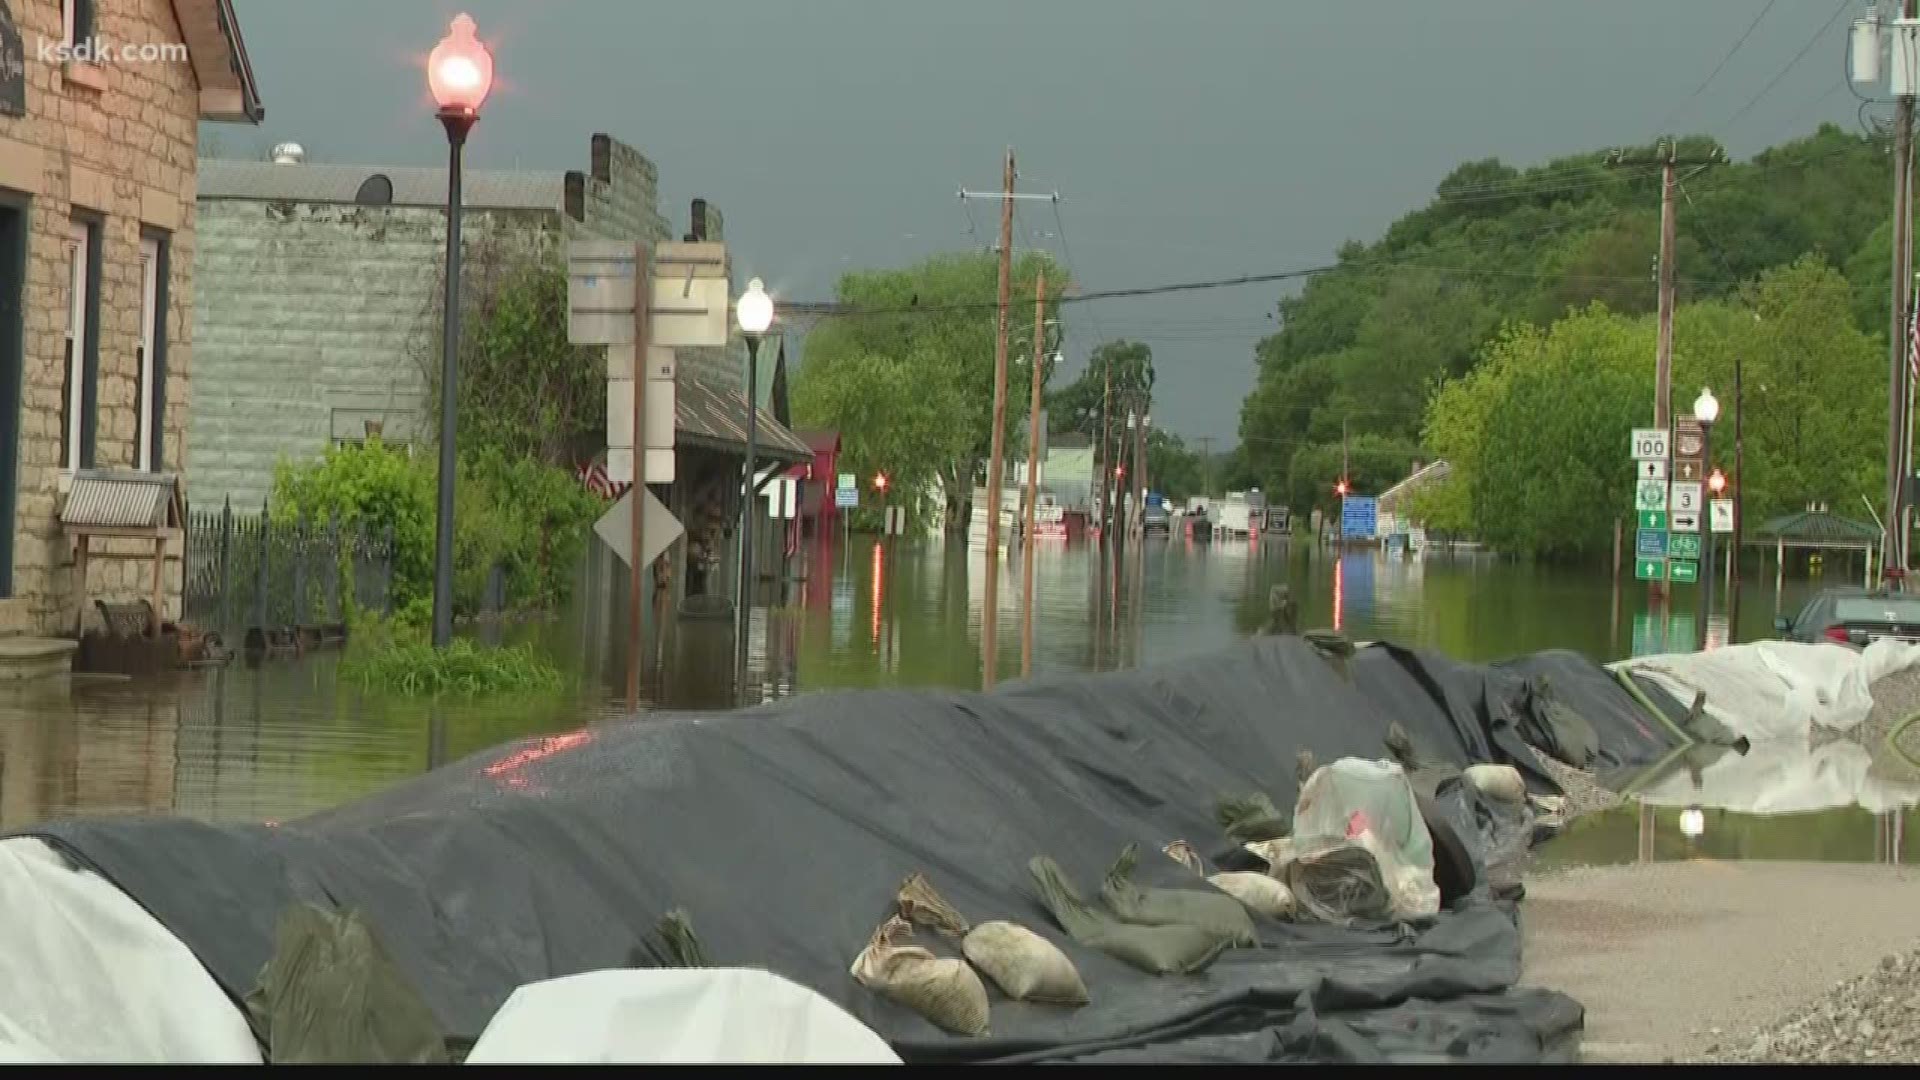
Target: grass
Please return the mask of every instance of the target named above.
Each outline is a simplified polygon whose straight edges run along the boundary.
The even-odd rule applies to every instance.
[[[467,639],[455,639],[444,651],[433,648],[422,629],[413,624],[369,619],[357,621],[339,674],[365,691],[382,691],[416,697],[501,695],[556,692],[564,689],[565,678],[556,666],[530,646],[496,647],[481,645]]]

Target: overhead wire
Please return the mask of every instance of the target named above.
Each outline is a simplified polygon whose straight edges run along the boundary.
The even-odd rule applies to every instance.
[[[1711,71],[1685,100],[1671,110],[1658,126],[1659,131],[1666,131],[1672,122],[1707,89],[1744,45],[1758,26],[1776,5],[1777,0],[1768,1]]]
[[[1855,0],[1840,0],[1834,11],[1815,33],[1787,63],[1720,128],[1726,131],[1748,114],[1813,48],[1830,30]]]

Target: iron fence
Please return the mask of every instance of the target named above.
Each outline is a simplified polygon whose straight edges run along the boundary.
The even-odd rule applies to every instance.
[[[246,631],[342,625],[353,608],[391,614],[393,540],[390,529],[375,531],[359,525],[342,525],[338,520],[312,521],[303,516],[277,521],[264,503],[259,513],[235,513],[229,503],[217,511],[187,512],[183,622],[204,630],[217,630],[229,641],[240,641]]]

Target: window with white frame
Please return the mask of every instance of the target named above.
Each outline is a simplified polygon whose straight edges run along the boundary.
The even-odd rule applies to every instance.
[[[61,382],[61,465],[69,472],[80,467],[82,458],[84,391],[87,349],[91,319],[97,308],[96,299],[92,294],[91,253],[94,230],[87,222],[73,221],[70,227],[69,245],[69,304]]]
[[[162,271],[161,242],[157,236],[142,236],[140,248],[141,284],[141,320],[136,352],[135,379],[136,422],[135,443],[135,468],[140,471],[156,471],[160,464],[155,458],[156,441],[154,437],[157,424],[161,421],[164,402],[164,389],[157,366],[157,347],[164,323],[159,307],[162,296],[160,277]]]
[[[87,41],[92,35],[94,24],[94,13],[95,0],[62,0],[62,27],[63,43],[70,47]]]

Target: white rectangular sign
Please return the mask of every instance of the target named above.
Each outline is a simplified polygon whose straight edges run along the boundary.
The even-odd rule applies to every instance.
[[[722,347],[728,345],[729,288],[726,279],[654,276],[651,280],[652,303],[649,312],[648,336],[651,344],[666,347]]]
[[[672,484],[675,479],[675,450],[652,448],[646,451],[646,482],[650,484]],[[631,447],[608,447],[607,452],[607,471],[609,480],[614,483],[630,483],[632,479],[632,464],[633,452]]]
[[[646,415],[646,444],[651,449],[672,449],[675,445],[676,416],[675,383],[671,380],[657,380],[649,379],[644,404]],[[633,447],[633,381],[629,379],[610,379],[607,384],[606,409],[607,440],[609,447]]]
[[[1666,481],[1668,477],[1668,464],[1666,460],[1659,460],[1649,459],[1636,461],[1635,466],[1637,479],[1643,481]]]
[[[674,349],[655,344],[648,348],[647,368],[648,378],[671,380],[675,378],[677,367]],[[608,379],[631,379],[633,375],[633,345],[629,342],[622,344],[612,344],[607,347]]]
[[[1732,533],[1734,528],[1734,505],[1732,499],[1714,499],[1710,505],[1710,523],[1712,533]]]
[[[1662,429],[1652,428],[1650,429],[1633,429],[1631,439],[1631,457],[1637,460],[1665,460],[1669,458],[1669,433]]]
[[[1668,487],[1663,480],[1642,480],[1636,483],[1636,511],[1663,511],[1667,509]]]
[[[1700,515],[1697,511],[1673,511],[1670,516],[1670,528],[1672,533],[1698,533],[1700,529]]]
[[[1704,510],[1702,495],[1702,484],[1696,483],[1673,482],[1670,487],[1669,508],[1674,514],[1691,513],[1697,515]]]

